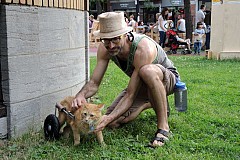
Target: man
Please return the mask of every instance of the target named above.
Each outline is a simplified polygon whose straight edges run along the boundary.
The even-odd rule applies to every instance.
[[[167,58],[166,54],[160,46],[156,42],[144,35],[131,33],[132,28],[126,26],[123,12],[107,12],[99,15],[100,30],[96,34],[101,38],[102,44],[99,45],[97,53],[97,63],[90,80],[77,94],[72,105],[74,107],[79,107],[82,103],[86,102],[86,99],[94,95],[97,91],[108,65],[109,61],[113,60],[130,78],[127,88],[121,93],[107,110],[106,114],[102,118],[95,130],[96,132],[102,130],[107,126],[115,128],[136,118],[142,111],[151,107],[155,110],[157,118],[157,126],[158,128],[153,141],[149,144],[154,147],[163,145],[166,140],[168,140],[169,130],[167,115],[167,95],[172,93],[177,79],[179,76],[177,71],[172,62]]]
[[[206,26],[204,22],[205,16],[204,10],[205,11],[206,10],[206,6],[205,5],[201,5],[199,11],[197,11],[196,16],[196,25],[198,22],[202,22],[202,23],[205,29]]]

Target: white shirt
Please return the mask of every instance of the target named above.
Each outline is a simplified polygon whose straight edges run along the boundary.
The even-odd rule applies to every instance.
[[[201,10],[197,11],[196,16],[196,24],[199,22],[204,22],[205,16],[204,12],[202,11],[204,10],[199,9]]]
[[[129,21],[131,22],[128,23],[128,26],[136,27],[135,26],[136,21],[133,19]]]
[[[180,19],[180,21],[179,19],[180,23],[178,27],[178,30],[185,32],[186,32],[185,21],[185,19]]]
[[[165,32],[161,27],[160,23],[161,21],[159,20],[162,20],[162,25],[165,29],[168,29],[164,27],[169,27],[167,26],[166,26],[167,20],[164,20],[162,16],[163,15],[160,15],[158,21],[158,27],[159,31],[164,31]]]
[[[204,29],[195,29],[194,34],[199,34],[196,36],[194,36],[194,42],[201,42],[202,43],[203,42],[202,38],[205,33]]]

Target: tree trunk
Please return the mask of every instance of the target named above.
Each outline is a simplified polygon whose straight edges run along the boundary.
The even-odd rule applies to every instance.
[[[193,26],[192,22],[191,9],[190,4],[190,0],[184,0],[184,9],[185,17],[186,25],[185,23],[186,27],[186,38],[188,38],[192,39]]]

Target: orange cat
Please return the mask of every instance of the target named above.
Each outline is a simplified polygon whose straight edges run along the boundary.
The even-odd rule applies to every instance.
[[[98,105],[94,104],[86,103],[82,105],[79,109],[75,110],[71,107],[72,102],[74,98],[75,97],[66,97],[62,102],[61,100],[60,104],[65,107],[67,111],[69,111],[74,114],[75,118],[76,119],[72,119],[62,112],[59,112],[59,116],[58,117],[60,124],[61,128],[63,126],[66,121],[66,125],[63,129],[63,133],[65,137],[69,137],[69,134],[71,130],[72,130],[74,138],[74,145],[76,145],[80,144],[80,134],[88,134],[93,132],[100,119],[102,115],[101,111],[105,105],[101,104]],[[102,131],[100,131],[96,133],[97,139],[100,144],[104,144],[103,138]]]

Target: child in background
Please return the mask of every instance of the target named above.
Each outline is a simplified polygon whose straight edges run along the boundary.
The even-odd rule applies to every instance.
[[[203,41],[202,38],[205,33],[205,29],[204,31],[202,22],[198,22],[197,25],[197,26],[194,32],[194,54],[198,53],[199,56],[200,54],[200,53]]]

